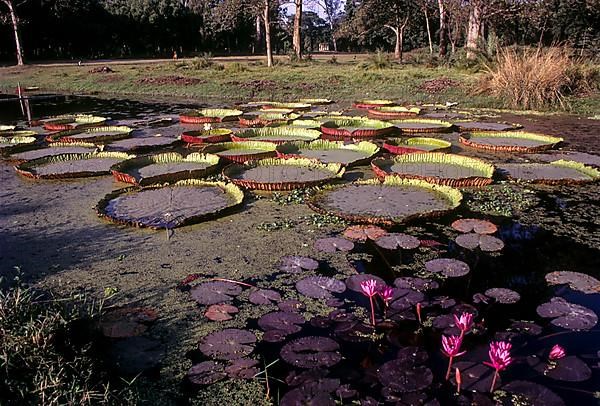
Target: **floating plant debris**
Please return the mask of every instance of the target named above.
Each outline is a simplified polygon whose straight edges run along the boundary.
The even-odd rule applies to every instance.
[[[385,230],[377,226],[367,225],[354,225],[346,228],[343,233],[343,237],[349,240],[356,241],[364,242],[368,240],[376,240],[388,234]]]
[[[238,308],[232,305],[224,303],[219,304],[214,304],[209,306],[204,314],[205,317],[212,321],[225,321],[230,320],[234,317],[231,315],[239,312]]]
[[[220,360],[233,360],[245,357],[251,353],[254,349],[254,345],[256,342],[256,337],[251,331],[232,328],[226,329],[212,333],[204,337],[199,344],[199,350],[204,354],[209,357]]]
[[[420,240],[417,238],[406,234],[400,233],[390,233],[377,239],[375,242],[376,245],[382,248],[390,250],[402,249],[409,250],[418,248],[420,245]]]
[[[580,382],[588,380],[592,376],[592,372],[585,362],[575,356],[567,356],[554,360],[548,360],[535,355],[527,357],[527,363],[537,372],[554,380],[573,382]]]
[[[577,272],[567,271],[556,271],[547,274],[545,278],[549,285],[557,285],[568,284],[571,289],[588,294],[600,293],[600,281],[597,279],[589,275]]]
[[[484,294],[488,297],[495,299],[496,303],[507,304],[512,304],[517,303],[520,299],[520,294],[510,289],[504,288],[491,288],[486,290]]]
[[[468,233],[457,236],[455,240],[456,244],[464,248],[471,250],[478,248],[485,252],[496,252],[502,250],[504,247],[504,242],[498,238],[486,234]]]
[[[453,126],[452,123],[445,121],[433,119],[404,119],[400,120],[393,120],[389,122],[404,133],[425,133],[446,132],[451,130]]]
[[[174,152],[138,157],[126,160],[115,165],[111,169],[114,178],[119,181],[136,185],[145,186],[161,183],[170,183],[185,179],[200,178],[209,175],[215,171],[219,163],[219,157],[215,155],[209,154],[191,153],[185,157],[177,153]]]
[[[574,184],[590,182],[600,179],[600,171],[596,169],[574,161],[564,161],[560,160],[547,164],[507,164],[502,164],[497,168],[510,179],[514,180],[554,185],[559,184]]]
[[[524,127],[520,124],[510,123],[490,122],[470,121],[455,121],[454,124],[461,132],[505,132],[519,129]]]
[[[590,309],[580,305],[569,302],[560,297],[553,297],[549,302],[539,305],[536,310],[539,316],[545,318],[552,318],[551,323],[556,326],[571,330],[589,330],[597,324],[598,318],[596,314]]]
[[[221,281],[208,281],[200,284],[191,289],[191,297],[197,302],[202,305],[207,305],[218,304],[223,302],[227,302],[232,300],[234,296],[241,294],[243,288],[239,285],[231,282]]]
[[[186,378],[193,384],[203,386],[212,384],[226,378],[227,374],[224,370],[224,365],[211,361],[205,361],[194,365],[187,371]]]
[[[327,139],[362,138],[369,138],[383,136],[391,133],[395,131],[395,127],[387,122],[357,117],[359,118],[335,118],[325,122],[321,126],[321,130]]]
[[[318,261],[308,257],[296,256],[285,256],[280,259],[280,264],[278,267],[279,270],[290,273],[301,273],[305,270],[314,270],[318,269],[319,265]]]
[[[346,144],[340,141],[332,141],[318,140],[308,143],[304,143],[296,142],[283,144],[277,147],[277,152],[279,157],[299,157],[311,159],[315,159],[323,163],[338,163],[349,166],[358,165],[366,162],[379,151],[379,147],[375,144],[365,141],[355,144]]]
[[[419,115],[421,111],[421,109],[417,107],[391,106],[378,106],[380,107],[375,107],[368,110],[368,116],[371,118],[383,120],[390,119],[397,119],[407,117],[411,117]]]
[[[117,223],[140,227],[147,227],[157,229],[165,228],[169,229],[199,222],[224,214],[228,210],[240,205],[243,199],[243,193],[236,185],[217,182],[210,182],[191,179],[180,181],[170,186],[156,187],[149,187],[141,189],[129,188],[119,190],[108,194],[96,205],[96,212],[100,216]]]
[[[237,185],[250,189],[274,191],[289,190],[317,186],[328,182],[343,175],[345,169],[339,164],[322,164],[312,160],[299,158],[282,159],[264,159],[243,164],[231,164],[223,170],[224,177]]]
[[[532,153],[551,149],[564,140],[562,138],[526,132],[474,132],[467,134],[462,134],[459,138],[461,144],[474,148],[495,152]]]
[[[181,138],[182,141],[190,145],[193,145],[209,143],[221,143],[225,142],[230,141],[233,131],[229,129],[223,128],[216,128],[212,129],[191,131],[186,131],[182,133]]]
[[[340,362],[342,357],[339,351],[339,344],[331,338],[314,336],[307,336],[291,341],[283,346],[280,353],[282,359],[292,366],[303,368],[309,368],[330,367]]]
[[[372,161],[371,167],[379,178],[394,175],[405,178],[421,179],[431,183],[456,187],[473,186],[484,186],[492,183],[492,176],[494,172],[494,166],[482,160],[453,154],[437,153],[430,153],[426,154],[407,154],[396,156],[392,158],[377,158]]]
[[[43,157],[24,162],[14,168],[18,173],[24,176],[35,179],[61,179],[108,175],[112,166],[120,162],[135,156],[119,152],[93,152],[95,153],[71,154],[63,154]]]
[[[375,179],[348,184],[325,189],[317,193],[308,203],[313,210],[323,214],[330,214],[351,221],[374,224],[391,225],[408,221],[419,218],[433,217],[447,213],[459,205],[462,199],[462,194],[458,190],[445,186],[435,185],[418,179],[402,179],[396,176],[387,176],[383,182]]]
[[[341,281],[333,278],[322,276],[310,276],[301,280],[296,283],[296,288],[298,292],[308,297],[318,299],[324,299],[332,298],[332,293],[343,293],[346,289],[346,285]]]
[[[281,295],[277,291],[269,289],[258,289],[252,291],[249,295],[249,302],[258,305],[268,305],[282,301],[281,300]]]
[[[443,152],[450,152],[452,144],[448,141],[435,138],[417,137],[412,138],[405,139],[395,138],[390,138],[385,140],[383,146],[384,149],[393,154],[399,155],[411,153]]]
[[[236,142],[251,141],[257,141],[270,142],[280,144],[287,142],[309,141],[313,141],[317,139],[321,136],[321,132],[316,130],[287,126],[281,126],[277,127],[270,127],[250,129],[232,134],[232,140]]]
[[[180,122],[188,124],[199,124],[219,122],[235,120],[244,113],[240,110],[232,109],[201,109],[197,110],[189,111],[180,115]]]
[[[460,232],[465,233],[490,234],[494,234],[497,230],[497,226],[494,224],[486,220],[476,219],[468,219],[461,219],[454,221],[451,225],[452,228]]]
[[[427,271],[435,274],[441,274],[446,277],[459,277],[467,275],[470,271],[470,267],[464,262],[459,260],[448,258],[438,258],[426,262],[425,267]]]
[[[337,251],[351,251],[354,247],[354,242],[350,241],[343,238],[335,237],[331,237],[329,238],[324,238],[316,240],[314,246],[317,251],[325,252],[329,253],[333,253]]]
[[[104,126],[85,129],[79,129],[63,131],[60,131],[47,136],[46,141],[51,142],[80,142],[105,143],[126,138],[130,136],[132,132],[131,128],[124,126]]]
[[[216,155],[225,160],[240,163],[274,157],[277,155],[276,150],[276,144],[270,142],[250,141],[243,142],[234,142],[218,143],[207,146],[203,150],[204,153],[210,153]]]

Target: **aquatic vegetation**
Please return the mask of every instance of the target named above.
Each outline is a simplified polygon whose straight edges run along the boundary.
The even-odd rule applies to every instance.
[[[490,343],[489,356],[490,362],[484,362],[484,364],[491,367],[495,370],[493,379],[490,388],[490,392],[493,392],[495,387],[496,381],[498,377],[499,372],[505,370],[513,361],[510,352],[512,348],[512,344],[503,341],[499,341]]]

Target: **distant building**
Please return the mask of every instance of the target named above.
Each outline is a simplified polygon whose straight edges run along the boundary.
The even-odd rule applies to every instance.
[[[318,48],[319,50],[319,52],[326,52],[330,51],[330,48],[328,43],[320,43]]]

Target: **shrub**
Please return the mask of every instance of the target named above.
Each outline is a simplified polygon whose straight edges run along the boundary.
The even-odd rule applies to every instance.
[[[331,58],[326,61],[329,64],[335,65],[339,64],[339,63],[336,56],[334,54]]]
[[[195,57],[191,62],[191,68],[197,70],[206,69],[212,67],[214,64],[213,57],[211,53],[204,53],[199,57]]]
[[[501,98],[512,108],[539,109],[553,106],[568,107],[566,96],[585,91],[591,91],[598,88],[598,69],[583,63],[579,60],[572,57],[566,48],[553,47],[545,49],[503,49],[499,51],[495,66],[487,66],[487,73],[481,80],[478,87],[478,92],[486,92]]]
[[[240,73],[248,71],[248,67],[238,62],[236,62],[225,65],[225,71],[229,73]]]
[[[367,59],[357,65],[359,69],[368,70],[379,70],[393,68],[394,64],[388,54],[380,50],[378,50],[375,54],[369,55]]]

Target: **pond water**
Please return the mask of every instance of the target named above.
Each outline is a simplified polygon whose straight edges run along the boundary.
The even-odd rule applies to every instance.
[[[344,405],[360,400],[367,404],[493,404],[489,389],[493,370],[481,363],[488,360],[488,343],[493,340],[511,340],[513,362],[502,372],[495,389],[520,394],[518,399],[496,391],[495,398],[507,404],[597,404],[600,387],[600,326],[594,322],[588,330],[559,327],[540,315],[540,306],[560,296],[572,305],[552,308],[553,317],[566,311],[572,325],[591,320],[600,313],[600,287],[597,280],[581,282],[575,274],[566,276],[578,289],[562,284],[550,287],[545,276],[552,272],[576,272],[600,279],[600,188],[597,182],[586,185],[548,186],[499,182],[482,189],[463,189],[463,203],[456,211],[436,219],[426,219],[386,230],[418,237],[420,248],[387,250],[372,240],[354,242],[352,250],[329,252],[317,243],[324,237],[342,237],[345,223],[312,213],[301,198],[294,204],[281,204],[281,196],[246,193],[246,205],[229,216],[177,230],[167,239],[164,232],[117,226],[97,218],[92,207],[107,194],[126,185],[105,177],[63,181],[30,181],[16,175],[8,162],[1,162],[0,253],[3,274],[10,277],[12,267],[19,266],[27,279],[45,288],[68,292],[73,289],[94,294],[114,285],[120,293],[117,304],[133,303],[161,310],[159,319],[146,334],[165,348],[155,386],[174,393],[173,399],[186,404],[191,398],[216,397],[226,400],[228,390],[245,392],[235,399],[265,398],[247,381],[228,381],[227,375],[240,376],[240,370],[266,388],[264,369],[268,364],[269,390],[285,404],[311,400],[320,405],[342,400]],[[28,101],[33,119],[68,113],[90,113],[126,123],[158,116],[174,116],[190,105],[56,95]],[[461,348],[468,352],[453,361],[462,370],[463,390],[456,396],[455,382],[444,380],[448,359],[441,352],[441,335],[459,334],[451,317],[466,312],[474,315],[476,325],[465,336]],[[487,219],[499,228],[493,235],[505,246],[494,252],[465,247],[464,237],[450,226],[458,218]],[[222,299],[240,310],[231,320],[209,321],[203,316],[209,305],[194,303],[224,290],[206,285],[211,278],[226,278],[274,292],[252,297],[253,288],[225,282],[231,294]],[[396,288],[388,309],[379,296],[375,296],[376,328],[370,325],[371,302],[356,286],[365,274]],[[208,352],[195,344],[221,329],[251,330],[259,339],[256,345],[240,333],[229,338],[228,347]],[[442,277],[426,265],[437,258],[452,258],[466,263],[470,271],[461,277]],[[515,155],[492,155],[461,148],[454,133],[440,136],[453,142],[453,152],[476,156],[494,163],[525,162]],[[18,101],[0,100],[0,124],[23,123],[23,113]],[[318,269],[304,261],[292,272],[280,269],[283,256],[309,257],[318,260]],[[210,372],[199,372],[174,384],[173,376],[184,375],[190,365],[217,359]],[[520,294],[517,303],[501,304],[510,295],[496,298],[490,288],[505,288]],[[347,171],[345,180],[374,177],[368,165]],[[546,361],[551,347],[557,343],[566,349],[567,358],[553,362]],[[232,361],[248,353],[259,365],[246,368]],[[275,327],[265,328],[264,314],[281,310],[288,315],[276,315]],[[299,328],[290,328],[295,302],[302,307]],[[329,348],[323,340],[310,339],[304,349],[301,337],[331,337],[337,345]],[[521,117],[526,130],[545,119]],[[295,365],[289,359],[302,363],[308,359],[320,368],[310,369]],[[599,151],[582,148],[581,137],[572,149],[595,153]],[[228,351],[239,346],[245,349],[233,357]],[[181,286],[175,287],[190,274],[199,274]],[[589,123],[591,131],[600,132],[600,123]],[[273,225],[272,231],[265,231],[264,225]],[[317,281],[306,277],[325,277]]]

